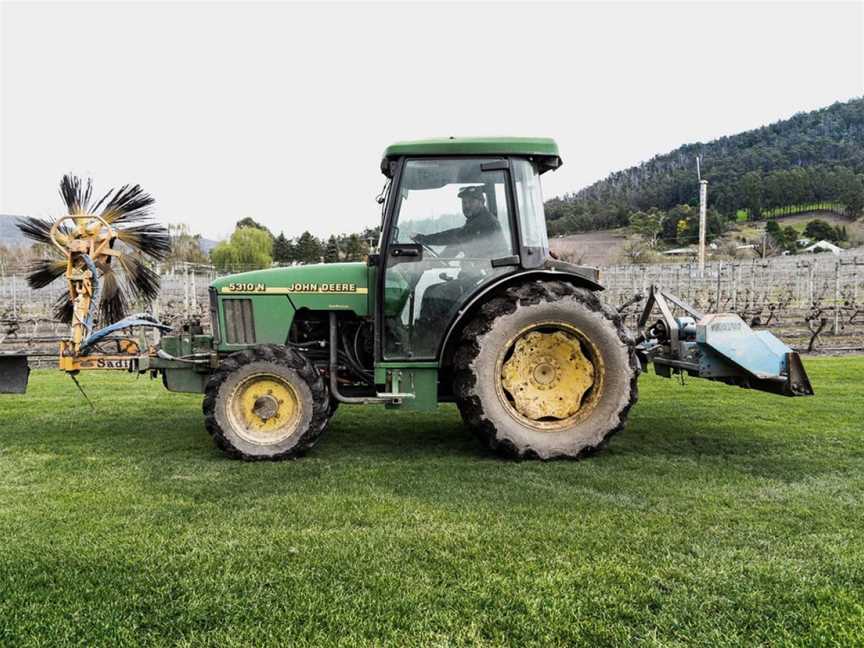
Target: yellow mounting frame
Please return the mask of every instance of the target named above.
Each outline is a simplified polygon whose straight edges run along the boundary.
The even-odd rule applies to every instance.
[[[117,352],[112,354],[98,353],[81,355],[81,344],[89,333],[87,321],[94,295],[94,274],[82,258],[85,254],[95,264],[108,262],[110,257],[119,257],[123,253],[112,248],[110,243],[117,238],[117,231],[103,217],[93,214],[71,214],[60,217],[51,227],[50,238],[55,247],[66,257],[65,277],[70,298],[73,305],[71,339],[60,341],[59,369],[73,374],[85,369],[109,369],[132,370],[137,367],[136,360],[142,357],[140,343],[131,338],[114,339],[117,345]],[[74,221],[74,227],[68,232],[61,232],[60,224],[69,220]],[[155,350],[149,348],[146,355],[155,356]]]
[[[94,214],[75,214],[60,217],[51,227],[50,234],[51,241],[68,260],[65,275],[70,299],[73,305],[71,348],[69,343],[61,343],[61,369],[64,356],[77,355],[82,341],[88,333],[86,321],[94,296],[93,291],[93,276],[90,269],[81,266],[80,255],[88,255],[94,263],[107,261],[110,256],[119,256],[120,252],[111,248],[111,243],[117,236],[116,230],[102,217]],[[59,225],[68,220],[74,221],[74,228],[68,233],[60,232]]]

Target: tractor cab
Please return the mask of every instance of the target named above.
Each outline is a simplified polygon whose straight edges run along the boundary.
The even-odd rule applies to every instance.
[[[516,271],[542,268],[549,255],[540,179],[542,174],[561,165],[556,143],[549,139],[448,139],[398,143],[387,148],[380,168],[391,181],[385,203],[379,258],[381,299],[377,315],[381,361],[410,360],[437,360],[447,333],[460,310],[485,287]]]

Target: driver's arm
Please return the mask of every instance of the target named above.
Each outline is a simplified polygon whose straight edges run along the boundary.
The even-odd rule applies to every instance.
[[[431,234],[418,234],[414,236],[414,239],[421,243],[436,245],[449,245],[455,243],[462,243],[465,239],[465,233],[463,227],[458,227]]]

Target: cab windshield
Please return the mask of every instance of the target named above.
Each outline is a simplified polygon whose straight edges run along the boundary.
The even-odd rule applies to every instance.
[[[493,160],[473,159],[458,160],[432,159],[428,160],[409,160],[405,166],[396,206],[398,227],[393,230],[393,243],[420,243],[434,250],[439,257],[463,257],[488,259],[511,254],[511,238],[505,173],[501,170],[483,171],[482,166]]]

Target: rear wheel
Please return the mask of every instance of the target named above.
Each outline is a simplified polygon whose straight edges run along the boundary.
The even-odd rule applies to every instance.
[[[489,447],[514,457],[531,458],[577,457],[602,446],[610,436],[623,427],[629,410],[637,398],[638,363],[632,342],[615,310],[603,306],[595,294],[564,282],[534,282],[511,288],[489,300],[463,331],[462,342],[454,357],[456,400],[464,420]]]
[[[296,456],[313,446],[329,420],[330,406],[329,395],[320,375],[306,358],[292,349],[275,345],[268,345],[238,352],[225,359],[218,370],[208,379],[203,406],[206,426],[217,445],[230,456],[246,460],[278,460]]]

